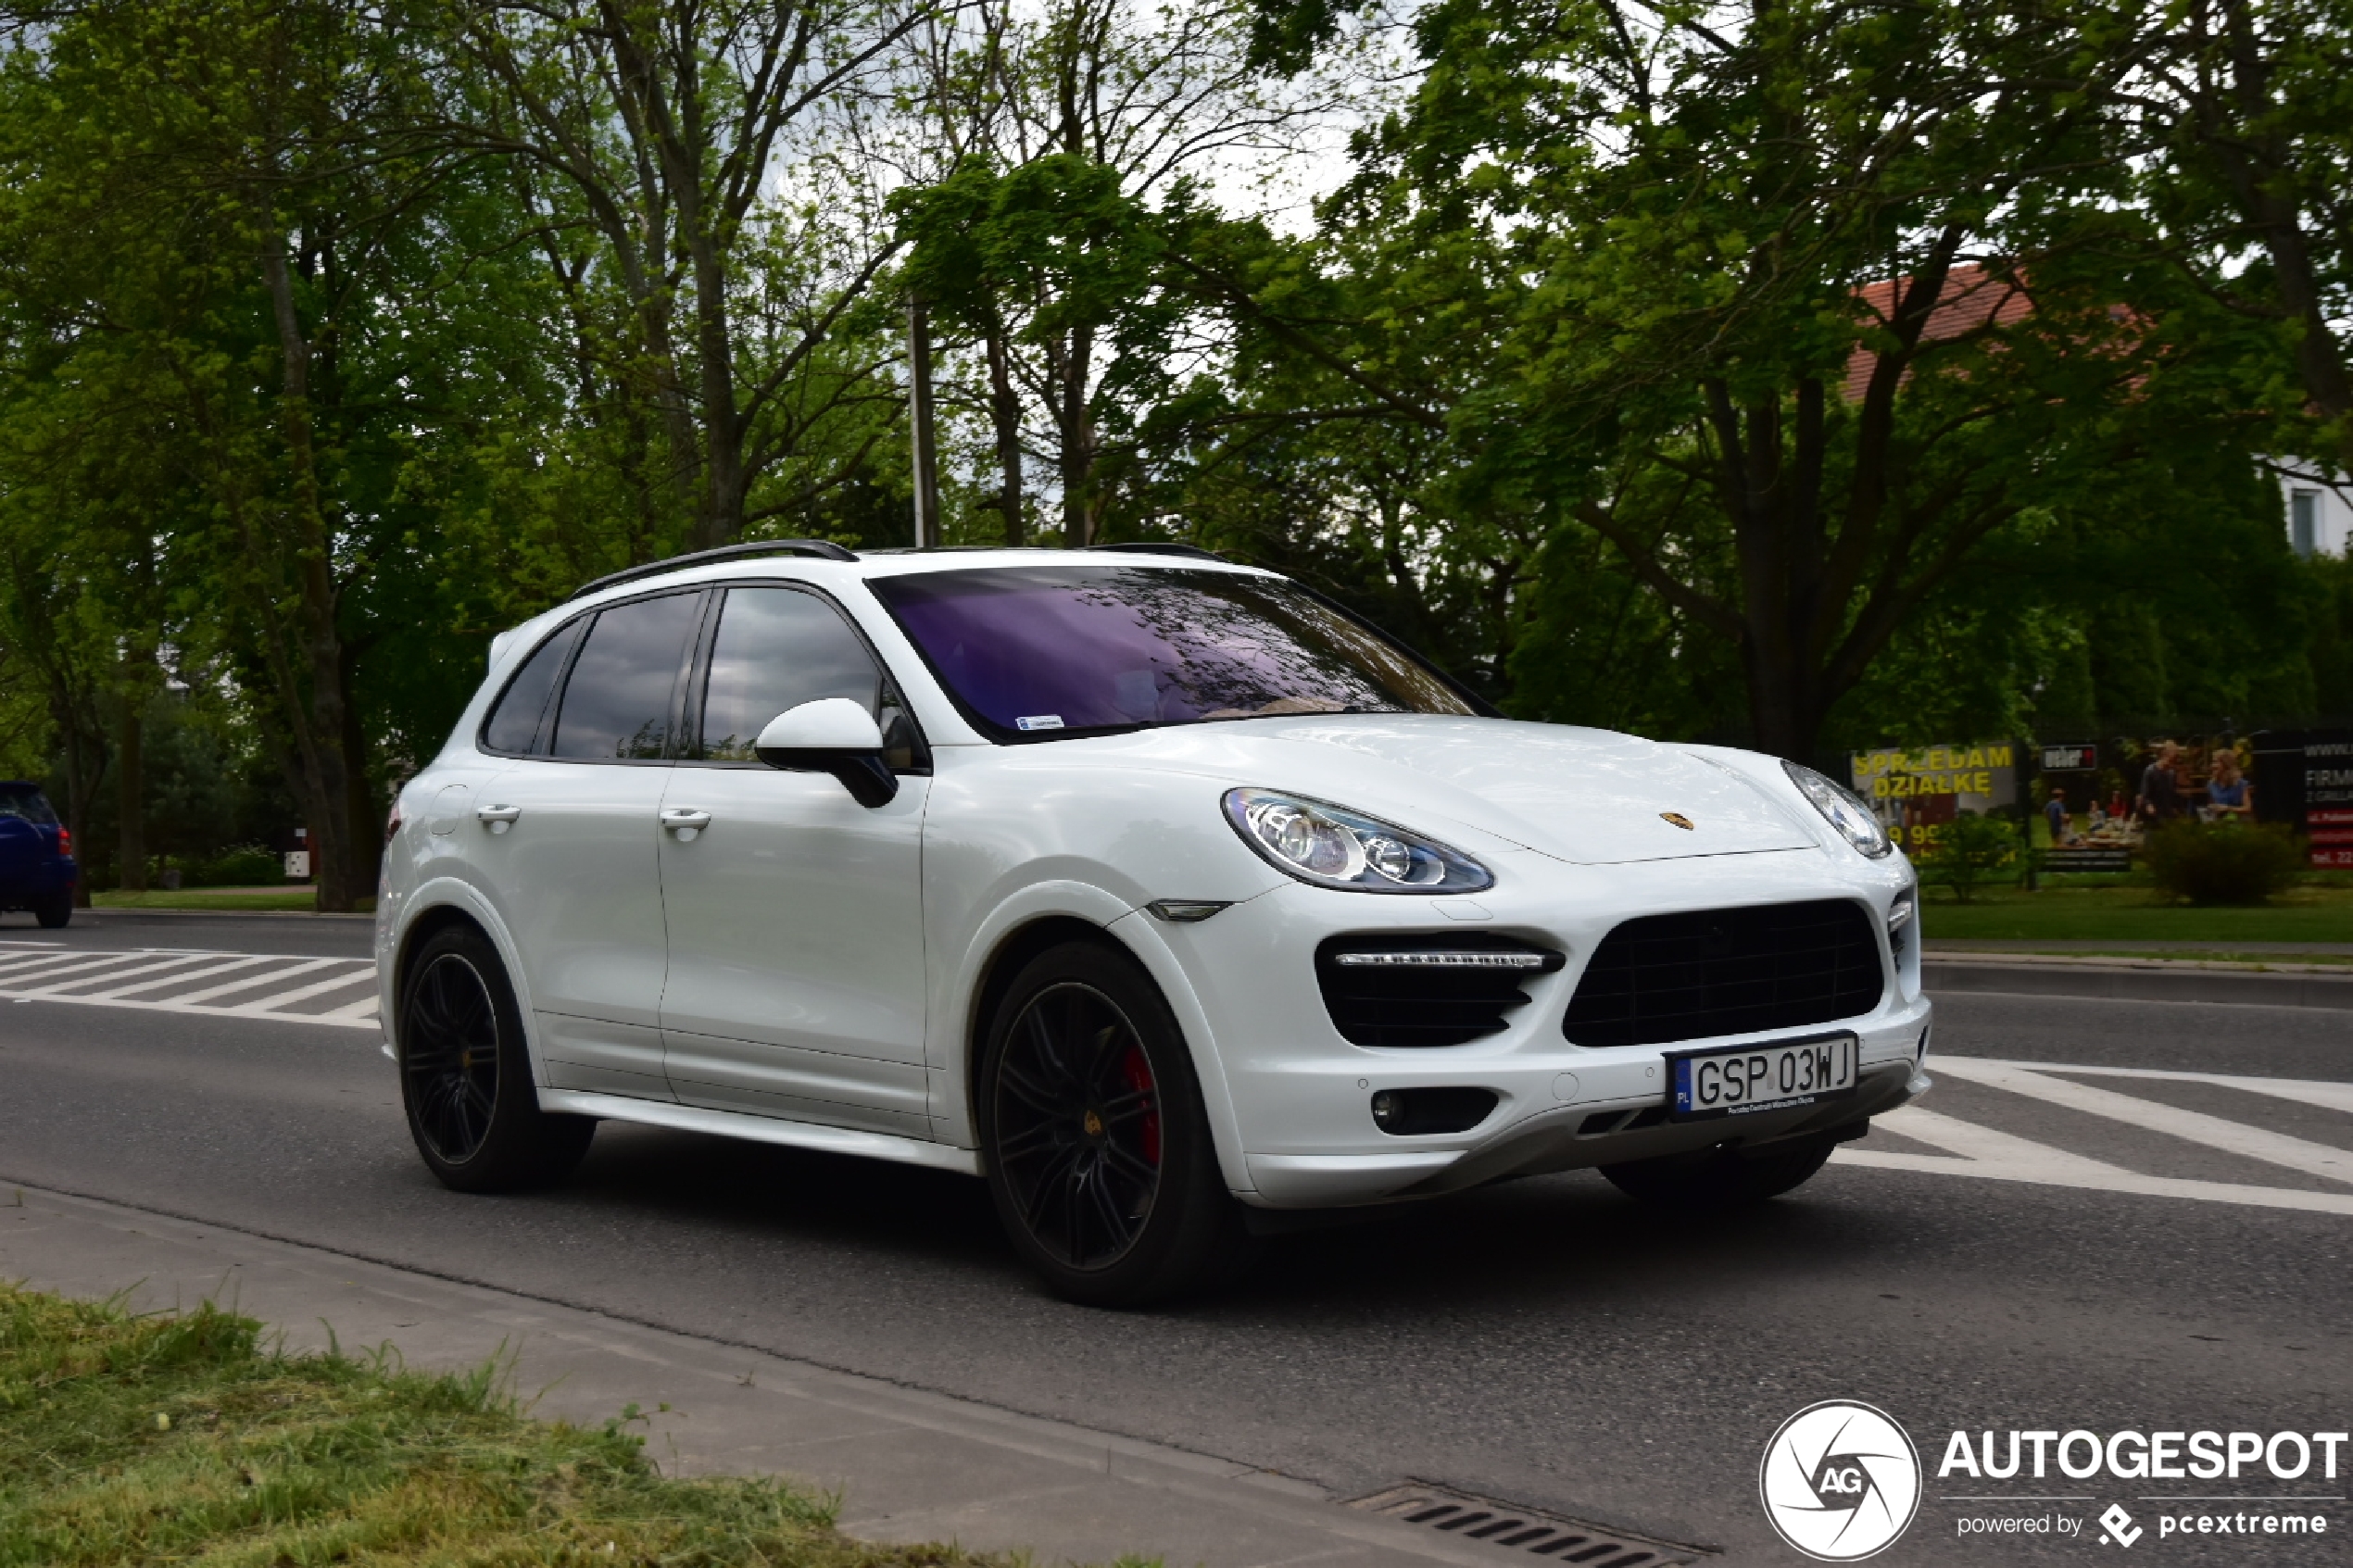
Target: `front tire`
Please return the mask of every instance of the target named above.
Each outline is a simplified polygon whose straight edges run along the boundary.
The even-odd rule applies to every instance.
[[[1243,1244],[1239,1208],[1225,1186],[1187,1046],[1161,995],[1131,958],[1101,943],[1075,942],[1051,948],[1024,966],[993,1014],[983,1054],[976,1108],[990,1190],[1000,1221],[1014,1248],[1056,1294],[1083,1304],[1126,1308],[1160,1300],[1212,1281]]]
[[[1811,1178],[1823,1167],[1839,1140],[1828,1134],[1789,1140],[1745,1158],[1739,1151],[1715,1149],[1601,1167],[1603,1175],[1628,1196],[1648,1204],[1687,1211],[1720,1210],[1753,1206],[1791,1191]]]
[[[586,1152],[597,1124],[593,1119],[547,1113],[538,1108],[517,998],[494,946],[472,926],[450,926],[429,936],[409,962],[399,993],[397,1035],[404,1105],[413,1139],[427,1166],[443,1185],[464,1193],[497,1192],[552,1183],[570,1173]]]

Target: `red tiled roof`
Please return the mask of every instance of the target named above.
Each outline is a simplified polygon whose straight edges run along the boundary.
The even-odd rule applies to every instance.
[[[1920,336],[1923,343],[1950,340],[1990,324],[2009,325],[2025,318],[2032,312],[2032,301],[2017,277],[1994,274],[1975,264],[1960,264],[1950,270]],[[1865,314],[1876,324],[1886,324],[1911,279],[1906,278],[1869,284],[1858,293]],[[1865,395],[1878,357],[1873,349],[1858,345],[1849,356],[1843,392],[1848,402],[1859,402]]]

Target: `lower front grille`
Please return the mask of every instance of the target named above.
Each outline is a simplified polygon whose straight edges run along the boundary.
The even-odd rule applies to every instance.
[[[1563,1033],[1571,1043],[1590,1047],[1658,1044],[1818,1024],[1868,1012],[1879,1003],[1885,985],[1881,951],[1867,910],[1856,901],[1831,900],[1652,916],[1623,922],[1609,933],[1590,960],[1564,1018]]]
[[[1442,1047],[1463,1044],[1504,1030],[1510,1011],[1527,1003],[1522,981],[1563,967],[1564,955],[1512,938],[1490,935],[1448,933],[1341,936],[1327,939],[1316,950],[1315,966],[1320,991],[1335,1028],[1353,1044],[1378,1047]]]

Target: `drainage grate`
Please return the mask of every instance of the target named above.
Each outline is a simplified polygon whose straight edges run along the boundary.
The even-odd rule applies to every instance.
[[[1554,1562],[1580,1564],[1585,1568],[1680,1568],[1715,1554],[1708,1549],[1660,1541],[1597,1524],[1431,1485],[1414,1482],[1352,1501],[1349,1506],[1464,1538],[1480,1540]]]

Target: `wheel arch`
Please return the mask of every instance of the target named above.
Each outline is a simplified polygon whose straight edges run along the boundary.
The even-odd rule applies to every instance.
[[[416,952],[434,935],[452,926],[472,926],[490,943],[505,971],[505,977],[515,997],[535,1084],[544,1085],[547,1080],[540,1054],[540,1040],[526,972],[505,924],[469,884],[450,879],[420,887],[409,899],[407,913],[395,936],[380,979],[379,1010],[387,1040],[396,1059],[399,997]]]
[[[965,1124],[977,1135],[979,1068],[989,1020],[1024,966],[1040,953],[1067,941],[1086,941],[1106,946],[1136,962],[1169,1009],[1193,1065],[1221,1171],[1229,1188],[1240,1194],[1251,1188],[1229,1089],[1206,1015],[1179,963],[1164,944],[1152,939],[1143,913],[1130,910],[1106,924],[1068,912],[1038,913],[1011,925],[997,936],[980,965],[960,1022],[958,1085]]]

